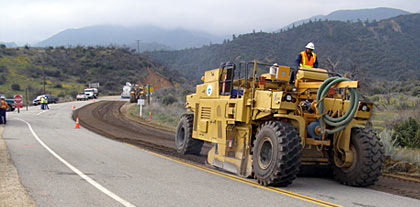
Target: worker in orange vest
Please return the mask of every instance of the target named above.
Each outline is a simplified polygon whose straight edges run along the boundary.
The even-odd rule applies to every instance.
[[[0,124],[6,124],[6,111],[8,107],[8,105],[6,101],[5,102],[5,98],[6,97],[2,96],[0,98]]]
[[[296,57],[295,64],[297,69],[301,67],[312,68],[318,68],[318,59],[316,55],[313,51],[315,48],[313,43],[311,42],[310,42],[306,45],[306,49],[298,54],[297,59]]]

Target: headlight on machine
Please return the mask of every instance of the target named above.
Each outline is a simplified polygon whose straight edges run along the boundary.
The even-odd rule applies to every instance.
[[[291,94],[287,94],[282,97],[282,101],[292,102],[295,103],[296,102],[296,98],[294,98]]]
[[[359,110],[360,111],[369,112],[370,110],[370,109],[367,104],[364,103],[360,105]]]
[[[289,94],[287,94],[286,97],[286,101],[291,101],[292,100],[292,96]]]

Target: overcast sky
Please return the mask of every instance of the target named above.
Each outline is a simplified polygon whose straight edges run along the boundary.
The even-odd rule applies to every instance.
[[[153,25],[168,28],[182,27],[188,29],[201,30],[220,35],[250,33],[253,29],[267,31],[278,29],[294,21],[318,15],[325,15],[337,10],[385,7],[397,8],[411,12],[420,12],[420,0],[292,0],[0,0],[0,42],[15,42],[19,44],[28,43],[32,44],[45,39],[59,32],[69,28],[77,28],[99,24],[111,24],[128,26],[141,25]]]

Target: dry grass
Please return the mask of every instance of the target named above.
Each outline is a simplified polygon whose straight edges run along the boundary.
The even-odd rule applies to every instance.
[[[397,146],[394,139],[393,141],[392,138],[393,132],[394,131],[385,129],[379,135],[379,136],[384,144],[385,155],[393,160],[398,161],[402,161],[410,163],[420,167],[420,149],[416,149],[402,148]]]
[[[169,105],[165,105],[159,102],[152,102],[152,104],[148,106],[149,105],[145,105],[143,108],[142,117],[139,116],[139,106],[134,104],[130,107],[129,112],[132,115],[138,117],[146,122],[149,118],[149,111],[151,114],[152,118],[152,122],[156,123],[160,125],[168,128],[172,130],[175,130],[178,123],[179,119],[182,114],[186,113],[186,110],[181,103],[174,103]]]

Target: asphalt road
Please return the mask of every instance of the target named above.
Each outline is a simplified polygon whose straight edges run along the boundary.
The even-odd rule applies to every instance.
[[[20,114],[14,113],[8,113],[8,123],[4,130],[3,137],[9,150],[10,156],[16,167],[22,183],[34,200],[37,206],[321,206],[420,206],[420,200],[403,197],[363,188],[348,187],[331,180],[315,178],[299,178],[290,186],[286,188],[262,188],[257,185],[253,185],[252,180],[241,180],[231,175],[193,167],[187,164],[162,157],[130,145],[108,139],[82,128],[74,129],[75,122],[71,119],[72,105],[79,107],[92,101],[86,102],[75,102],[50,105],[50,110],[42,111],[37,107],[32,107],[27,111],[23,110]]]

